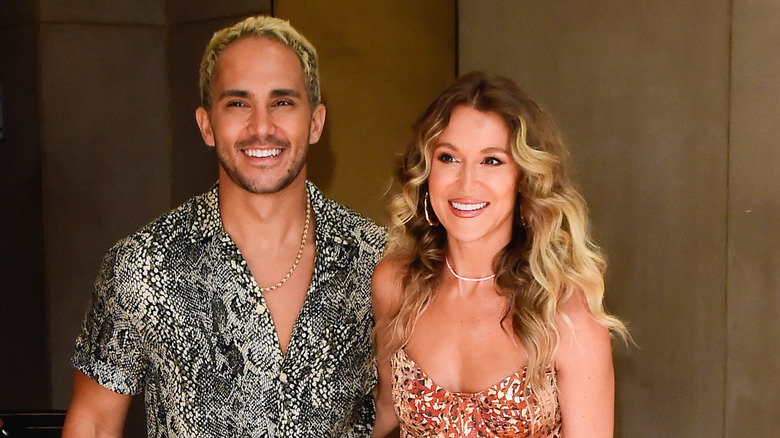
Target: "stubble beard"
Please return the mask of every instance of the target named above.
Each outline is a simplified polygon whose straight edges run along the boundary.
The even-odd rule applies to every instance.
[[[279,180],[269,186],[259,181],[255,181],[242,174],[230,161],[229,157],[222,148],[217,148],[217,158],[220,166],[234,183],[243,189],[254,194],[264,194],[277,193],[291,184],[300,174],[307,160],[309,149],[309,144],[302,148],[302,153],[298,160],[292,162],[290,167]],[[286,150],[290,150],[288,142],[281,140],[270,141],[271,144],[281,145],[282,141],[287,146]],[[238,144],[234,150],[239,150]],[[263,144],[269,144],[267,141]]]

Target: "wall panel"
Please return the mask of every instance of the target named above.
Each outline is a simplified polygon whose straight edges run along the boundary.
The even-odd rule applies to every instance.
[[[89,300],[93,282],[104,254],[113,243],[169,208],[169,130],[165,65],[165,28],[149,27],[44,24],[41,29],[41,86],[42,104],[43,182],[47,287],[50,310],[49,315],[53,397],[54,406],[65,407],[70,397],[71,370],[69,363],[74,341]]]
[[[54,0],[38,0],[39,8],[39,17],[42,22],[53,23],[91,23],[114,24],[132,24],[165,25],[165,4],[163,0],[136,0],[132,1],[106,0],[97,2],[90,0],[70,0],[66,1]]]
[[[548,109],[558,121],[572,151],[578,179],[591,208],[597,240],[608,254],[607,306],[628,322],[639,348],[616,347],[617,399],[617,437],[722,436],[726,345],[726,260],[729,136],[729,69],[730,1],[567,2],[495,1],[459,1],[460,70],[484,69],[510,76]]]
[[[44,286],[43,235],[43,221],[41,183],[41,154],[39,110],[39,71],[36,57],[38,42],[33,17],[17,3],[0,20],[0,80],[3,90],[4,138],[0,140],[0,356],[0,410],[42,409],[48,406],[50,399],[46,295]]]
[[[726,437],[757,436],[776,436],[780,427],[780,419],[777,414],[780,403],[780,274],[780,253],[777,246],[780,240],[780,79],[780,6],[779,2],[735,0],[733,6],[731,112],[730,175],[729,182],[728,347]]]

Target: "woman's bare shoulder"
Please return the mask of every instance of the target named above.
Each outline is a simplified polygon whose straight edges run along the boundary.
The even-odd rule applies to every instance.
[[[555,361],[561,364],[572,364],[578,367],[585,361],[590,360],[600,361],[607,356],[611,357],[611,340],[608,328],[595,319],[588,306],[583,293],[575,293],[559,306],[559,315],[557,322],[560,338]]]
[[[375,315],[380,316],[385,315],[396,309],[399,304],[401,294],[402,280],[406,267],[404,261],[398,257],[386,256],[377,265],[373,273],[371,290]]]
[[[557,321],[560,337],[555,359],[561,412],[564,420],[562,434],[568,437],[581,437],[612,436],[614,417],[614,374],[609,330],[594,317],[589,308],[582,293],[575,293],[559,306],[559,316]]]

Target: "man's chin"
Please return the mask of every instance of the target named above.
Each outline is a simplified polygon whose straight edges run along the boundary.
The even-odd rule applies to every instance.
[[[299,172],[298,174],[285,176],[276,180],[268,180],[264,181],[252,180],[238,176],[232,176],[228,174],[231,184],[236,186],[247,192],[260,195],[278,193],[291,185],[298,177],[303,175]]]

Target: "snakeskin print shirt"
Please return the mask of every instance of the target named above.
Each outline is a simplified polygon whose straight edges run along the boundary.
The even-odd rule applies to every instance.
[[[373,322],[370,300],[370,278],[384,246],[385,230],[364,217],[324,197],[311,183],[307,183],[316,220],[316,252],[314,273],[305,303],[295,324],[287,353],[283,355],[262,296],[238,248],[224,230],[219,216],[217,186],[163,216],[115,245],[106,255],[72,360],[73,366],[108,389],[125,394],[144,393],[149,437],[318,437],[369,436],[375,416],[371,391],[377,379],[370,353],[370,333]]]

